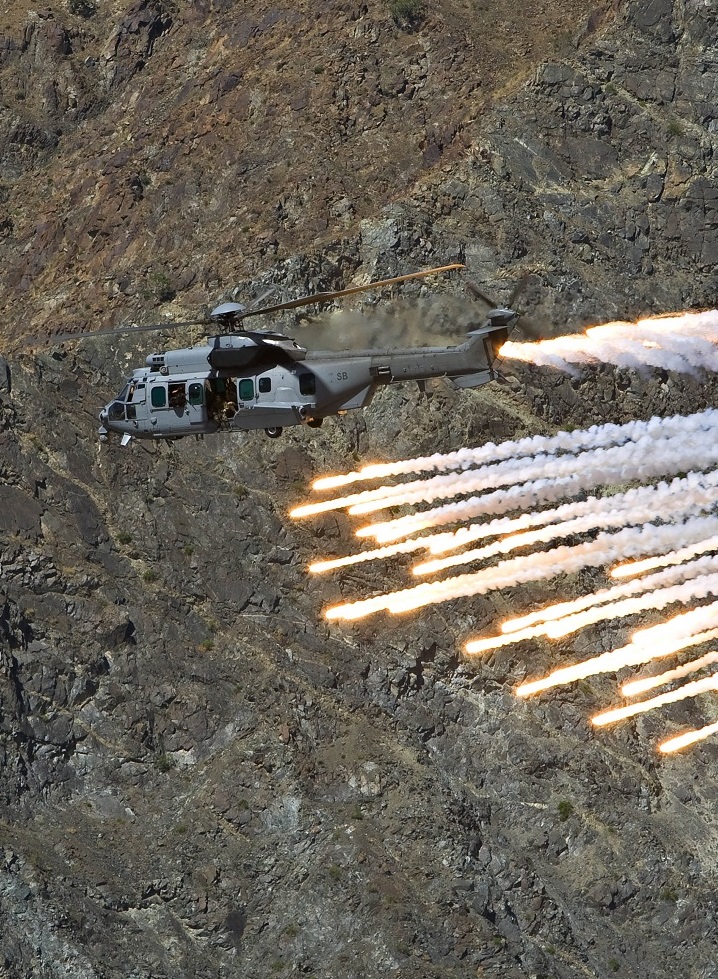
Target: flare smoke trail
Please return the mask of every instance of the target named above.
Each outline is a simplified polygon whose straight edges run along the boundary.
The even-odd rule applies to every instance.
[[[550,578],[560,573],[572,573],[588,566],[597,567],[623,557],[643,555],[674,547],[676,543],[718,532],[718,517],[693,518],[683,524],[659,526],[652,524],[637,528],[627,528],[615,534],[600,534],[595,540],[570,547],[566,546],[505,561],[491,568],[378,596],[374,598],[347,603],[327,610],[326,618],[352,620],[382,610],[402,612],[463,597],[473,596],[522,583]]]
[[[531,531],[514,534],[491,545],[416,565],[413,570],[415,575],[432,574],[450,567],[467,563],[538,544],[544,544],[556,539],[603,528],[645,524],[650,523],[663,505],[670,504],[672,521],[676,520],[691,512],[699,512],[711,507],[716,501],[715,487],[704,486],[701,491],[690,494],[663,484],[642,496],[637,490],[633,507],[626,506],[625,498],[616,503],[616,497],[611,497],[595,502],[595,508],[585,507],[586,512],[557,524]],[[684,483],[683,479],[675,483]]]
[[[706,418],[716,414],[715,408],[688,416],[675,415],[664,418],[656,416],[647,421],[634,421],[621,425],[608,423],[573,432],[560,432],[553,436],[537,435],[495,444],[491,442],[477,448],[466,448],[455,451],[391,463],[371,464],[348,474],[318,478],[312,485],[315,491],[335,489],[358,482],[423,472],[444,472],[467,469],[475,466],[528,456],[583,452],[587,449],[606,447],[636,440],[646,435],[651,436],[659,429],[665,438],[677,435],[691,419]]]
[[[684,649],[718,638],[718,602],[674,616],[669,622],[635,631],[629,644],[580,663],[558,669],[542,679],[521,684],[515,692],[520,696],[529,696],[547,689],[606,672],[615,672],[625,667],[649,662],[654,659],[672,655]]]
[[[682,749],[707,738],[718,732],[718,722],[696,730],[686,732],[663,743],[658,746],[659,750],[664,753],[671,753]]]
[[[316,480],[315,489],[327,491],[359,483],[423,473],[427,477],[392,483],[297,507],[291,516],[302,517],[344,508],[354,515],[410,505],[418,512],[361,527],[356,535],[376,540],[375,550],[314,562],[314,572],[419,551],[438,556],[463,551],[413,569],[433,572],[468,561],[501,558],[491,567],[345,603],[326,610],[327,619],[355,620],[382,610],[397,614],[441,602],[622,561],[611,573],[612,586],[505,622],[500,635],[471,641],[466,648],[470,655],[533,638],[560,637],[594,624],[682,604],[694,604],[718,597],[718,552],[718,517],[718,409],[689,415],[540,436],[393,463],[368,466],[357,472]],[[536,344],[505,345],[503,354],[560,366],[609,360],[622,365],[656,366],[691,372],[707,368],[718,372],[718,311],[710,313],[642,321],[636,326],[618,323],[590,329],[584,335]],[[651,628],[635,630],[630,644],[520,685],[516,692],[522,697],[588,676],[660,660],[718,639],[718,601],[679,613]],[[707,692],[718,692],[718,672],[642,702],[598,715],[597,725]],[[659,673],[624,684],[625,697],[677,682],[718,663],[718,651],[710,652]],[[718,731],[716,723],[661,743],[662,753],[678,750]],[[612,495],[572,499],[599,486],[644,483]],[[589,533],[593,538],[571,546],[555,546],[556,539]],[[520,547],[527,553],[500,559]],[[468,551],[467,544],[489,541]]]
[[[554,474],[562,467],[568,474],[526,481],[503,490],[432,508],[413,514],[361,528],[356,535],[362,537],[373,537],[379,542],[385,544],[422,531],[476,517],[510,511],[522,506],[541,506],[593,488],[598,485],[607,485],[664,475],[693,468],[698,465],[711,465],[718,454],[712,447],[707,450],[690,439],[686,447],[686,453],[682,457],[679,445],[654,444],[635,456],[636,469],[632,470],[630,452],[622,459],[615,458],[598,460],[585,457],[570,457],[557,460]],[[395,497],[387,506],[408,502]],[[698,480],[706,474],[693,474]],[[428,493],[428,500],[435,499],[435,495]],[[519,473],[519,477],[526,477],[529,473]],[[581,460],[588,468],[582,469]]]
[[[693,681],[677,689],[657,696],[647,701],[637,703],[598,714],[592,718],[592,723],[597,726],[601,726],[634,716],[640,713],[646,712],[669,703],[676,702],[708,691],[718,691],[718,676],[711,676],[702,679]]]
[[[626,697],[633,697],[659,686],[663,686],[676,679],[680,679],[692,673],[718,662],[718,653],[710,652],[703,656],[661,674],[642,678],[637,680],[625,683],[621,688],[621,693]]]
[[[663,641],[650,645],[635,640],[625,646],[600,655],[584,662],[555,670],[545,678],[521,684],[515,691],[518,696],[527,697],[551,688],[600,674],[618,671],[626,667],[647,663],[655,659],[668,657],[694,645],[699,645],[718,637],[718,629],[711,629],[693,636],[676,637],[666,636]],[[718,619],[718,610],[713,619]],[[662,630],[665,626],[665,622],[662,627],[654,627]]]
[[[540,636],[550,635],[551,623],[567,623],[579,613],[598,608],[600,618],[616,618],[617,602],[630,599],[649,591],[648,608],[654,607],[654,597],[666,593],[666,589],[682,584],[683,580],[703,580],[706,575],[718,572],[718,557],[712,557],[661,572],[646,578],[630,581],[625,584],[602,590],[572,601],[555,604],[531,614],[505,622],[501,625],[502,634],[468,642],[465,648],[468,655],[476,655]]]
[[[523,459],[511,460],[454,475],[438,476],[394,486],[386,486],[345,497],[305,506],[292,511],[292,517],[304,516],[335,509],[348,508],[351,514],[365,514],[400,505],[429,502],[517,483],[576,476],[575,488],[584,489],[597,485],[634,479],[645,479],[718,464],[718,425],[706,426],[704,419],[701,424],[686,430],[679,439],[664,437],[645,437],[619,446],[588,450],[579,455],[548,456],[540,455],[527,462]]]
[[[650,610],[659,610],[676,603],[685,604],[695,599],[718,595],[718,574],[700,576],[682,584],[659,589],[641,597],[627,598],[609,605],[595,607],[546,625],[546,633],[551,638],[559,638],[578,631],[588,625],[611,618],[620,618]]]
[[[718,537],[710,537],[705,540],[697,542],[688,547],[681,548],[663,555],[615,566],[609,573],[611,578],[635,577],[648,571],[671,565],[677,565],[689,560],[699,554],[711,551],[718,550]]]
[[[656,367],[680,373],[694,373],[707,370],[718,370],[718,310],[713,310],[702,313],[643,319],[634,324],[618,322],[588,329],[586,333],[559,337],[534,343],[516,343],[508,340],[501,348],[501,357],[531,363],[538,366],[549,366],[568,371],[571,364],[608,363],[624,367]]]
[[[526,506],[538,505],[539,501],[547,503],[562,499],[577,491],[578,476],[561,479],[530,482],[457,503],[436,508],[360,528],[355,534],[359,537],[374,537],[378,542],[387,543],[427,529],[455,523],[461,520],[492,513],[508,512]]]
[[[412,539],[393,545],[365,552],[361,552],[343,557],[314,562],[308,566],[308,570],[313,573],[322,573],[340,568],[375,560],[380,560],[406,553],[410,553],[418,549],[422,549],[428,546],[423,539]],[[442,535],[434,535],[438,537]]]
[[[698,512],[715,502],[718,485],[718,470],[711,473],[692,473],[668,483],[639,487],[605,498],[591,497],[584,501],[567,503],[553,509],[525,513],[515,518],[498,518],[482,524],[471,524],[452,533],[441,533],[412,538],[390,546],[313,563],[308,567],[311,572],[320,573],[360,563],[387,558],[424,549],[434,555],[456,550],[475,540],[509,534],[513,536],[481,550],[474,550],[441,562],[429,562],[415,566],[414,573],[421,574],[512,550],[540,540],[545,542],[555,537],[564,537],[583,529],[597,529],[610,526],[635,525],[656,518],[654,514],[671,505],[673,518],[692,509]],[[548,524],[561,524],[552,531],[544,531],[545,536],[528,538],[522,531]],[[575,523],[580,518],[586,523],[584,528]]]
[[[662,482],[655,485],[641,486],[603,498],[593,496],[583,501],[567,503],[552,509],[524,513],[518,517],[492,519],[485,523],[471,525],[467,528],[462,528],[450,534],[444,533],[423,538],[429,542],[430,553],[442,553],[475,540],[503,535],[516,534],[532,528],[576,519],[588,515],[600,516],[607,513],[622,512],[631,517],[624,522],[641,522],[633,519],[634,508],[649,505],[655,507],[652,517],[673,498],[689,495],[697,507],[715,501],[715,492],[718,487],[718,470],[711,473],[690,473],[686,476],[674,479],[671,483]]]
[[[494,464],[487,464],[460,474],[443,475],[393,486],[385,486],[294,508],[290,514],[294,519],[345,508],[354,513],[367,512],[407,503],[424,502],[517,483],[569,476],[593,466],[600,477],[589,485],[605,482],[604,470],[609,481],[620,479],[629,465],[634,479],[649,478],[695,468],[703,468],[718,460],[718,444],[711,453],[711,440],[718,432],[718,410],[712,410],[685,417],[678,423],[679,415],[665,420],[666,424],[651,426],[649,433],[643,428],[636,428],[633,437],[624,439],[620,445],[591,447],[582,452],[560,455],[542,453],[529,458],[510,458]],[[650,461],[657,451],[661,452],[667,468],[662,470]],[[679,441],[683,455],[679,466],[673,444]]]
[[[627,617],[648,610],[658,610],[676,603],[685,604],[695,599],[718,594],[718,573],[710,575],[701,575],[681,584],[656,589],[649,594],[638,597],[628,597],[605,604],[596,604],[583,611],[569,614],[558,620],[546,621],[539,625],[506,635],[466,643],[466,651],[468,655],[486,652],[487,650],[529,638],[534,638],[542,634],[554,639],[561,638],[578,631],[588,625],[607,620]]]

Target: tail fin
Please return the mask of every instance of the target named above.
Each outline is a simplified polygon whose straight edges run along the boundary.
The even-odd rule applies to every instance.
[[[507,308],[496,308],[489,311],[482,327],[469,333],[469,349],[473,349],[474,345],[471,341],[483,341],[488,361],[489,367],[493,367],[494,362],[500,354],[501,348],[506,341],[518,318],[518,314],[514,310]]]
[[[513,310],[503,308],[491,309],[482,327],[469,333],[467,342],[464,346],[468,361],[476,360],[485,362],[485,369],[473,373],[456,376],[452,378],[454,386],[461,389],[475,387],[494,379],[498,376],[494,368],[494,364],[518,317]]]

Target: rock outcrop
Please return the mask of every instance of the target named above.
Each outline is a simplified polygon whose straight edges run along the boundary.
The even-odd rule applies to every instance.
[[[310,581],[307,560],[348,547],[351,530],[343,516],[294,525],[286,515],[315,474],[352,468],[357,460],[411,456],[566,426],[696,410],[715,401],[716,381],[595,368],[576,381],[546,370],[516,369],[509,385],[458,393],[444,385],[387,388],[368,410],[271,442],[259,436],[102,448],[95,440],[97,410],[150,350],[140,337],[34,351],[18,346],[24,337],[196,310],[225,293],[257,294],[272,283],[287,294],[459,259],[472,280],[505,302],[520,279],[533,327],[559,332],[594,320],[714,304],[716,243],[714,16],[704,3],[650,0],[532,14],[506,2],[469,12],[454,3],[398,24],[380,4],[325,3],[259,10],[218,2],[181,5],[143,0],[118,12],[80,1],[20,16],[0,41],[3,345],[0,366],[0,876],[0,970],[13,977],[403,976],[712,977],[716,968],[714,820],[718,750],[711,741],[682,758],[658,759],[658,726],[698,724],[714,705],[697,701],[595,733],[586,718],[614,689],[602,680],[524,704],[510,692],[535,663],[559,663],[570,644],[506,649],[471,667],[460,660],[461,641],[512,608],[552,598],[551,585],[452,603],[421,615],[331,628],[320,614],[327,603],[406,581],[402,562]],[[363,315],[368,329],[411,342],[463,329],[477,313],[449,280],[433,305],[419,286],[407,287],[405,303],[334,320],[349,331]],[[598,629],[583,644],[608,641]]]

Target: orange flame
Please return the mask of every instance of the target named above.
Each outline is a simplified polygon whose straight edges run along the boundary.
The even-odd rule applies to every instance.
[[[535,638],[545,635],[545,630],[542,626],[539,626],[507,634],[509,635],[488,637],[467,642],[465,646],[465,650],[468,655],[478,655],[482,653],[528,639]]]
[[[633,697],[659,686],[663,686],[675,679],[679,679],[712,664],[718,662],[718,653],[712,652],[659,675],[645,677],[625,683],[620,690],[625,697]]]
[[[348,556],[320,561],[308,565],[308,570],[313,573],[322,573],[355,564],[384,559],[403,553],[409,553],[427,546],[423,540],[412,539],[408,541],[401,542],[395,545],[358,553]]]
[[[718,549],[718,537],[713,536],[697,543],[666,554],[625,563],[615,566],[609,573],[612,578],[619,578],[637,576],[642,574],[646,571],[686,562],[699,554]]]
[[[645,701],[607,711],[597,715],[590,719],[595,726],[602,726],[653,710],[666,704],[697,696],[703,693],[718,690],[718,676],[712,676],[686,684],[676,690],[665,693]]]
[[[515,691],[518,696],[526,697],[550,688],[583,679],[589,676],[610,672],[616,672],[625,667],[644,663],[672,655],[688,647],[718,636],[718,630],[713,630],[709,633],[677,638],[669,636],[662,641],[657,636],[649,642],[636,641],[637,637],[649,630],[640,630],[632,636],[632,643],[577,664],[558,669],[542,679],[522,684]],[[678,616],[663,625],[669,626]],[[653,627],[658,630],[663,627]]]
[[[321,477],[315,480],[312,484],[313,491],[321,491],[340,488],[355,482],[362,481],[366,481],[387,475],[391,475],[392,465],[382,464],[369,464],[356,471],[345,474]]]
[[[682,749],[700,741],[718,732],[718,723],[713,723],[702,728],[688,731],[680,735],[659,744],[658,749],[664,753],[672,753]]]

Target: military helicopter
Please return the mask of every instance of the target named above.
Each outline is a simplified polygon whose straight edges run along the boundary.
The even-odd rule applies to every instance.
[[[249,308],[230,301],[213,308],[209,318],[224,330],[200,346],[149,354],[145,366],[135,370],[117,397],[100,411],[99,439],[106,442],[111,432],[119,434],[123,446],[133,439],[174,439],[225,432],[262,430],[271,438],[278,438],[287,426],[320,427],[326,417],[367,406],[380,386],[404,381],[448,377],[460,388],[474,388],[498,377],[493,364],[518,315],[509,308],[490,308],[482,327],[468,333],[466,342],[457,346],[404,349],[373,349],[343,352],[307,350],[292,338],[278,332],[238,330],[238,326],[246,318],[323,302],[465,266],[453,264],[332,292],[318,293],[274,305]],[[198,322],[96,331],[91,336],[193,325]],[[55,339],[79,339],[78,334]]]

